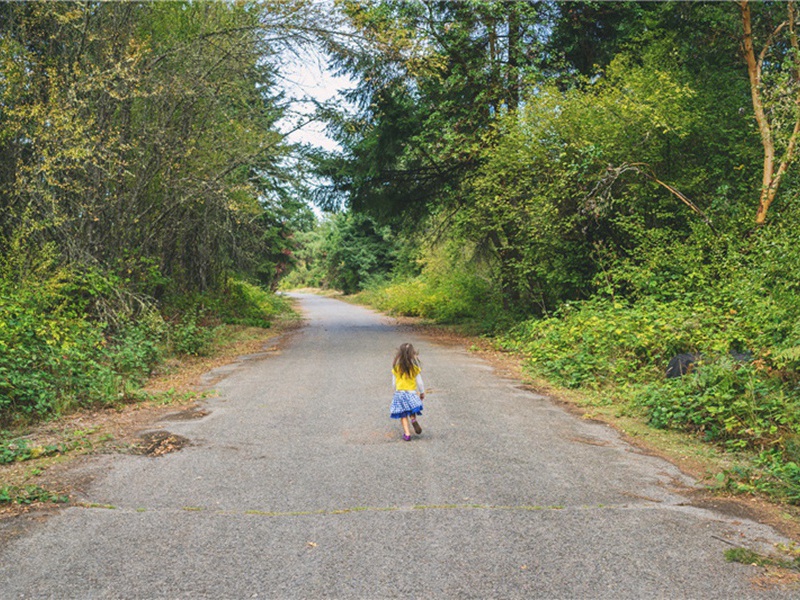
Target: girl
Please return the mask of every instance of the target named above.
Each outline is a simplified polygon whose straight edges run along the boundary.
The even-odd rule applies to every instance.
[[[404,343],[400,347],[393,361],[392,375],[393,379],[393,386],[395,390],[390,411],[392,419],[400,419],[404,433],[403,438],[406,442],[411,440],[409,421],[418,435],[422,430],[415,417],[423,411],[422,401],[425,397],[424,386],[421,376],[421,368],[417,353],[411,343]]]

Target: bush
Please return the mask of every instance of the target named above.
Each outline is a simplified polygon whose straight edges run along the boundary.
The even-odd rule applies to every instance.
[[[381,310],[394,314],[423,317],[444,324],[450,324],[479,321],[488,327],[495,322],[499,314],[499,306],[495,302],[488,282],[476,276],[455,272],[445,277],[423,276],[369,289],[358,296],[363,301]]]
[[[96,361],[106,343],[102,327],[91,323],[61,306],[55,306],[55,298],[49,298],[48,288],[27,287],[16,291],[6,290],[0,305],[0,420],[9,421],[12,417],[39,418],[52,414],[58,414],[72,406],[91,403],[98,399],[97,394],[110,377],[109,369]],[[47,309],[48,304],[57,309],[52,312]]]
[[[79,272],[59,265],[59,258],[53,247],[44,247],[35,252],[28,249],[0,257],[0,424],[51,418],[84,407],[111,405],[127,400],[144,381],[170,348],[181,354],[202,354],[207,350],[212,332],[209,326],[220,321],[268,327],[270,318],[291,309],[288,302],[253,285],[232,279],[217,293],[181,298],[172,306],[180,316],[172,319],[179,324],[170,327],[155,308],[153,300],[127,291],[124,281],[95,269],[84,269]]]
[[[172,342],[173,350],[179,354],[197,356],[202,356],[207,353],[211,339],[212,333],[212,329],[198,324],[198,318],[196,313],[192,311],[185,314],[178,325],[172,329]]]
[[[115,337],[107,354],[116,372],[131,379],[136,384],[142,383],[144,379],[163,358],[164,352],[163,346],[167,331],[167,325],[157,311],[150,311],[134,324],[130,324],[121,331],[119,335]]]
[[[219,295],[219,301],[212,304],[215,312],[223,323],[267,328],[270,327],[270,320],[277,316],[291,311],[291,306],[288,300],[245,281],[229,279],[226,286]]]
[[[551,378],[556,382],[571,388],[586,387],[596,389],[616,384],[650,381],[661,377],[670,357],[680,352],[695,351],[721,354],[731,349],[732,341],[741,331],[737,314],[706,305],[686,306],[679,302],[661,302],[648,297],[635,304],[603,298],[596,298],[588,301],[564,305],[551,318],[527,320],[513,328],[498,341],[503,347],[522,351],[528,355],[529,367],[540,375]]]
[[[480,330],[487,331],[494,329],[503,315],[500,295],[492,285],[488,268],[475,259],[474,254],[463,244],[449,243],[439,247],[432,248],[415,260],[408,256],[406,264],[400,265],[397,278],[391,282],[372,286],[357,296],[363,301],[381,310],[394,314],[422,317],[443,324],[463,324],[476,325]],[[408,275],[417,271],[417,275]]]
[[[785,391],[780,380],[765,373],[761,366],[754,364],[739,364],[726,355],[715,360],[701,362],[693,372],[683,377],[655,383],[643,388],[633,399],[636,404],[645,408],[652,425],[661,428],[675,428],[700,433],[708,441],[723,442],[731,449],[761,449],[779,446],[787,439],[800,432],[800,396]]]

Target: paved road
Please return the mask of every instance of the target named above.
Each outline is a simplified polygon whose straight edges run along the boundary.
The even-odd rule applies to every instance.
[[[761,549],[781,539],[769,528],[687,505],[684,486],[693,484],[668,463],[636,452],[606,426],[577,419],[552,403],[497,376],[489,366],[461,349],[436,345],[397,328],[374,313],[330,299],[301,296],[310,321],[267,357],[241,363],[215,385],[220,395],[206,403],[210,414],[201,420],[165,422],[163,426],[192,440],[192,446],[162,457],[116,456],[98,458],[91,469],[102,473],[85,492],[87,506],[66,509],[0,551],[0,598],[615,598],[796,598],[799,591],[759,590],[748,581],[760,570],[724,561],[723,553],[733,543]],[[409,339],[420,349],[427,387],[422,436],[403,443],[398,423],[389,420],[390,363],[395,347]],[[88,502],[116,508],[90,508]]]

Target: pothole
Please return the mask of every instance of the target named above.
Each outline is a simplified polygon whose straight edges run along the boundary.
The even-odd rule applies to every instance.
[[[178,451],[189,444],[190,440],[185,437],[165,431],[144,432],[140,437],[140,441],[133,444],[131,448],[131,453],[142,455],[155,457]]]

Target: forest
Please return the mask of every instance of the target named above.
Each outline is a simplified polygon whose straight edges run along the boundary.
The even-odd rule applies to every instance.
[[[796,158],[800,121],[800,49],[795,2],[611,2],[287,0],[249,3],[3,3],[0,15],[0,424],[48,418],[82,407],[131,399],[155,365],[170,353],[199,353],[209,330],[219,326],[265,326],[288,307],[274,290],[302,287],[331,288],[385,311],[457,326],[523,358],[530,374],[642,418],[657,428],[686,431],[731,454],[737,461],[719,480],[730,491],[759,492],[800,505],[800,207]],[[294,110],[280,87],[287,55],[302,57],[309,47],[328,56],[330,69],[354,82],[337,101],[318,103],[315,114],[338,144],[336,152],[290,143],[278,125]],[[667,363],[678,354],[692,365],[685,377],[666,378]]]

